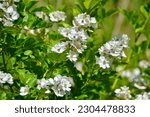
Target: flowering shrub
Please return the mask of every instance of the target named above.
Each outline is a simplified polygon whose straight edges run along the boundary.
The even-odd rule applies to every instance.
[[[135,2],[136,0],[131,1],[127,0],[125,2],[114,0],[70,0],[72,1],[64,0],[13,0],[0,0],[0,99],[71,99],[112,99],[135,100],[150,99],[150,36],[149,31],[150,21],[150,3],[146,1]],[[124,8],[123,4],[125,4],[127,8]]]

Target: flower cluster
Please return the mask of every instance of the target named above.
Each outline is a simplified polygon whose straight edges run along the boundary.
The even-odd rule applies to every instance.
[[[136,95],[136,100],[150,100],[150,92],[146,93],[148,92],[143,92],[145,93]]]
[[[49,14],[47,14],[41,11],[37,12],[35,12],[35,14],[38,18],[43,19],[44,19],[47,23],[49,20],[53,22],[65,21],[66,17],[65,13],[62,11],[56,11],[52,12]]]
[[[3,71],[0,71],[0,83],[5,84],[5,83],[12,84],[13,84],[13,79],[12,75],[8,73],[4,73]]]
[[[17,8],[15,4],[8,3],[10,2],[6,0],[2,0],[4,1],[0,2],[0,10],[2,13],[0,16],[0,22],[2,22],[4,26],[13,26],[13,21],[17,20],[19,17],[19,13],[17,12]],[[19,0],[13,0],[13,2],[19,2]]]
[[[133,82],[135,87],[142,90],[142,89],[146,89],[147,87],[147,83],[142,77],[142,75],[139,68],[136,68],[132,70],[124,70],[121,75],[123,77],[124,77],[128,78],[130,82]]]
[[[115,90],[116,96],[117,97],[119,98],[128,100],[129,99],[133,96],[130,95],[130,92],[129,87],[125,86],[124,86],[120,87],[120,88]]]
[[[90,15],[85,14],[87,13],[84,13],[80,14],[74,18],[73,23],[74,26],[85,27],[83,28],[88,28],[92,27],[93,28],[97,28],[97,23],[95,18],[94,17],[90,17]]]
[[[96,19],[93,17],[91,17],[85,13],[84,14],[80,14],[74,18],[73,23],[73,27],[69,28],[60,27],[58,30],[60,34],[64,37],[68,39],[68,40],[64,42],[60,42],[59,44],[54,45],[54,47],[52,47],[52,51],[57,53],[61,53],[65,51],[65,50],[69,48],[69,52],[67,53],[67,57],[69,60],[74,62],[78,60],[77,59],[79,55],[80,54],[87,48],[86,43],[86,42],[89,37],[86,30],[84,29],[87,28],[96,28],[97,26]]]
[[[39,89],[39,90],[43,88],[47,89],[46,90],[45,93],[50,93],[50,90],[51,88],[54,84],[54,82],[52,78],[47,79],[43,78],[42,79],[37,81],[38,87],[37,85],[37,89]]]
[[[100,57],[96,57],[96,63],[99,64],[100,67],[104,69],[109,68],[110,68],[111,65],[114,59],[121,59],[122,57],[126,57],[125,53],[124,52],[124,48],[128,48],[128,40],[129,40],[127,35],[126,34],[122,34],[124,35],[112,38],[112,40],[106,43],[100,48],[99,47],[99,51]]]
[[[43,19],[47,22],[49,21],[49,18],[47,14],[42,11],[38,11],[40,12],[35,12],[35,14],[38,18]]]
[[[65,21],[66,17],[65,13],[62,11],[56,11],[49,14],[49,16],[51,21],[56,22],[61,21]]]
[[[71,91],[71,86],[73,85],[73,81],[71,77],[64,76],[58,75],[56,75],[53,80],[52,78],[47,79],[43,78],[43,79],[37,81],[38,86],[37,87],[39,90],[43,88],[46,89],[45,93],[50,93],[51,91],[49,90],[53,90],[56,96],[63,97],[66,93]]]

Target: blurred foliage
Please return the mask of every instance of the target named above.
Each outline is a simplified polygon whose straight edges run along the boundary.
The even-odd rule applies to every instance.
[[[149,31],[150,27],[150,2],[147,0],[127,0],[123,2],[123,0],[23,0],[17,4],[17,9],[21,17],[15,22],[13,27],[4,27],[0,22],[0,70],[11,73],[14,77],[15,82],[12,86],[8,85],[4,86],[0,86],[0,99],[102,99],[100,100],[109,99],[115,99],[114,92],[115,89],[123,85],[131,85],[126,79],[122,79],[114,69],[120,63],[116,63],[114,67],[108,70],[100,69],[98,65],[96,65],[95,60],[95,56],[98,52],[98,48],[103,44],[109,40],[110,40],[113,35],[125,33],[129,35],[130,39],[130,47],[127,51],[128,58],[119,62],[126,68],[131,69],[137,67],[139,60],[144,59],[148,60],[150,64],[150,35]],[[95,29],[92,35],[89,39],[87,43],[88,49],[81,55],[79,59],[83,64],[83,72],[78,71],[70,61],[66,59],[65,54],[58,54],[51,52],[51,47],[62,39],[61,35],[57,31],[58,27],[66,25],[72,25],[72,21],[73,17],[81,13],[85,13],[85,12],[91,16],[96,17],[98,24],[98,29]],[[56,97],[52,94],[44,94],[44,90],[43,92],[36,89],[36,85],[37,79],[54,77],[56,74],[60,74],[70,76],[74,79],[75,85],[72,89],[70,94],[62,98]],[[67,19],[65,23],[61,23],[55,24],[51,22],[47,22],[35,16],[35,11],[42,11],[46,13],[49,13],[56,10],[63,10],[68,15]],[[19,90],[18,88],[23,85],[29,85],[31,90],[29,95],[24,97],[19,96]],[[42,33],[35,32],[37,35],[33,35],[27,31],[21,33],[19,32],[24,30],[24,26],[26,26],[30,29],[36,30],[40,28]],[[144,71],[145,77],[149,84],[147,91],[150,91],[150,68],[148,68]],[[135,87],[131,93],[138,92]]]

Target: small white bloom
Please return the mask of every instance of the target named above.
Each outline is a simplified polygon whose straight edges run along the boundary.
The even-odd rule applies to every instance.
[[[109,59],[103,56],[99,56],[101,57],[96,57],[96,64],[99,64],[100,67],[104,69],[109,68],[110,68],[111,62]]]
[[[42,19],[44,15],[44,12],[35,12],[35,15],[40,18]]]
[[[29,32],[30,34],[34,35],[35,34],[35,30],[34,29],[30,29]]]
[[[59,53],[63,53],[67,48],[68,42],[62,42],[57,44],[53,47],[52,48],[51,50],[54,52]]]
[[[51,21],[56,22],[60,21],[64,21],[66,17],[65,13],[61,11],[56,11],[54,12],[53,12],[49,14],[50,18]]]
[[[87,47],[87,46],[83,44],[78,40],[75,40],[70,42],[71,48],[76,50],[78,53],[82,53]]]
[[[13,26],[13,23],[9,20],[3,19],[3,25],[6,26]]]
[[[150,66],[149,62],[145,60],[141,60],[139,63],[139,67],[145,69],[149,67]]]
[[[75,66],[75,67],[78,71],[82,72],[83,66],[82,62],[76,62],[74,66]]]
[[[121,75],[123,77],[127,77],[128,78],[132,77],[132,73],[128,70],[124,70]]]
[[[123,70],[123,66],[120,66],[120,65],[116,67],[116,72],[119,72]]]
[[[56,95],[56,96],[63,97],[66,93],[71,91],[71,87],[72,85],[69,79],[70,79],[70,77],[58,75],[57,74],[54,78],[54,87],[53,85],[52,89]]]
[[[135,68],[133,71],[133,75],[136,76],[140,75],[140,69],[139,68]]]
[[[5,84],[3,83],[13,84],[13,78],[11,74],[2,72],[1,70],[0,73],[0,83]]]
[[[15,11],[13,12],[11,17],[13,21],[18,19],[19,18],[19,14]]]
[[[23,87],[21,87],[20,90],[20,95],[23,96],[27,95],[29,92],[29,87],[27,86]]]
[[[41,78],[43,79],[37,81],[37,85],[38,83],[37,89],[41,90],[39,89],[44,88],[48,90],[50,89],[50,88],[54,83],[53,79],[51,78],[50,78],[46,80],[45,78]]]
[[[42,12],[35,12],[35,14],[38,18],[43,19],[46,21],[50,20],[49,19],[46,13],[45,13],[41,11]]]
[[[129,81],[134,83],[134,86],[139,89],[142,90],[147,88],[147,82],[143,79],[139,68],[136,68],[132,70],[124,70],[121,75],[123,77],[129,78],[128,79]]]
[[[6,11],[8,13],[13,13],[15,9],[14,8],[13,6],[9,6]]]
[[[47,90],[46,89],[45,94],[48,94],[52,92],[49,90]]]
[[[147,87],[143,85],[136,83],[134,83],[134,86],[139,89],[142,90],[146,89]]]
[[[75,52],[70,50],[67,56],[67,57],[69,60],[74,62],[77,61],[77,56],[78,58],[79,54]]]
[[[10,2],[4,1],[1,3],[0,4],[0,8],[3,12],[2,13],[1,23],[2,22],[4,26],[13,26],[13,21],[17,20],[19,18],[19,14],[16,9],[16,6],[9,3]]]
[[[80,14],[74,18],[73,23],[74,26],[89,27],[90,29],[90,27],[95,28],[97,28],[97,23],[95,18],[93,17],[91,17],[85,13],[81,13],[83,14]]]
[[[122,99],[126,99],[127,100],[131,98],[132,96],[131,97],[129,87],[125,86],[121,87],[120,88],[115,90],[116,96]]]
[[[68,35],[70,32],[69,28],[60,27],[58,30],[60,34],[64,36],[64,37],[68,37]]]
[[[83,29],[79,29],[78,27],[64,28],[62,27],[58,29],[58,30],[62,36],[63,35],[65,37],[66,37],[70,40],[77,40],[77,39],[84,42],[87,40],[88,36]]]
[[[142,94],[140,94],[136,95],[136,99],[134,100],[150,100],[150,91],[149,93],[145,92]]]

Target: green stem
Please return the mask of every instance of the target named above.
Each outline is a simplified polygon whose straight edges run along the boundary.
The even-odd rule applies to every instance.
[[[5,71],[6,71],[6,65],[5,56],[5,52],[2,44],[2,55],[3,63]]]
[[[148,23],[149,22],[150,16],[145,20],[142,30],[143,29],[142,31],[144,31],[144,30]],[[141,31],[140,34],[139,32],[135,38],[135,42],[137,42],[138,39],[142,33]]]
[[[6,65],[5,54],[5,44],[6,34],[4,34],[4,38],[2,44],[2,57],[4,68],[5,71],[7,71]]]

